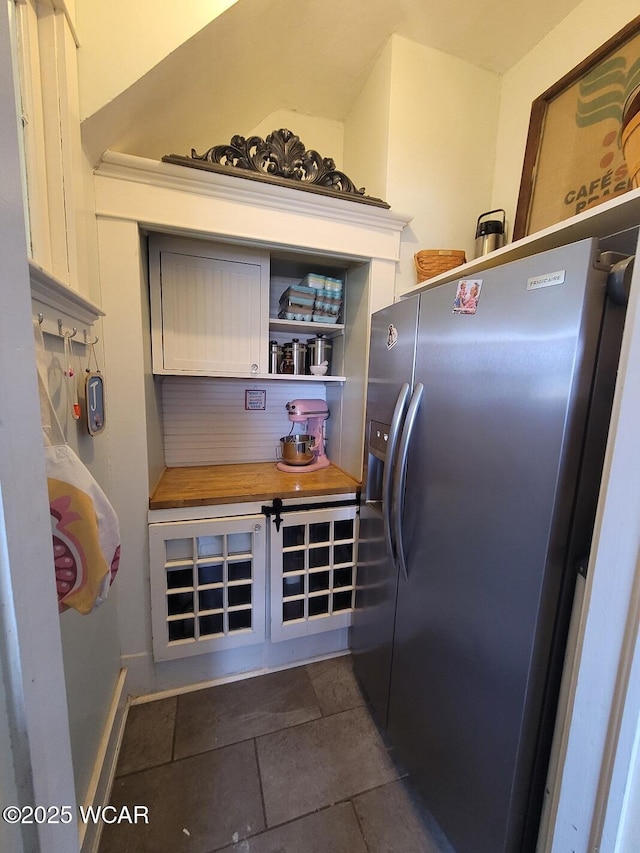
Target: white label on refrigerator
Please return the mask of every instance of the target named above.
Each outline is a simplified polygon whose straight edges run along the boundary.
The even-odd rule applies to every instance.
[[[564,283],[565,279],[565,270],[561,270],[556,272],[546,274],[530,278],[527,282],[527,290],[532,290]]]

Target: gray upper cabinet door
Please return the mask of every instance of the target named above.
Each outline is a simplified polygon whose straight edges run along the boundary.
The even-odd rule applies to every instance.
[[[269,260],[267,254],[228,247],[220,247],[196,241],[159,241],[150,242],[150,262],[153,362],[154,373],[244,376],[267,373],[268,333]]]

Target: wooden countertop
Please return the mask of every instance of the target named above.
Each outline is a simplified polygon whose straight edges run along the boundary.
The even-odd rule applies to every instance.
[[[275,463],[246,463],[223,465],[167,468],[150,498],[149,509],[164,509],[256,501],[269,501],[275,497],[286,498],[325,495],[335,495],[359,492],[361,484],[333,465],[320,470],[304,473],[286,473],[277,469]]]

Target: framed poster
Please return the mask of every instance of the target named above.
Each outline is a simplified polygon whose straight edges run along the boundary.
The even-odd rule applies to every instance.
[[[624,104],[640,83],[640,15],[534,101],[532,107],[513,237],[517,239],[559,222],[631,189],[631,185],[620,145],[620,132]]]

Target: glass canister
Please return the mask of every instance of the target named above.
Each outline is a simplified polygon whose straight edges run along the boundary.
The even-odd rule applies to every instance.
[[[300,342],[299,339],[293,339],[292,341],[283,345],[282,349],[283,357],[282,361],[288,365],[291,363],[293,367],[292,374],[305,374],[306,349],[307,350],[306,344]],[[288,370],[280,372],[291,372]]]
[[[290,351],[282,353],[284,354],[280,362],[279,371],[282,374],[294,374],[294,365],[292,357]]]
[[[330,373],[331,369],[331,355],[332,343],[323,334],[319,334],[315,337],[307,340],[307,371],[310,372],[310,367],[319,365],[326,361],[327,363],[327,372]]]

